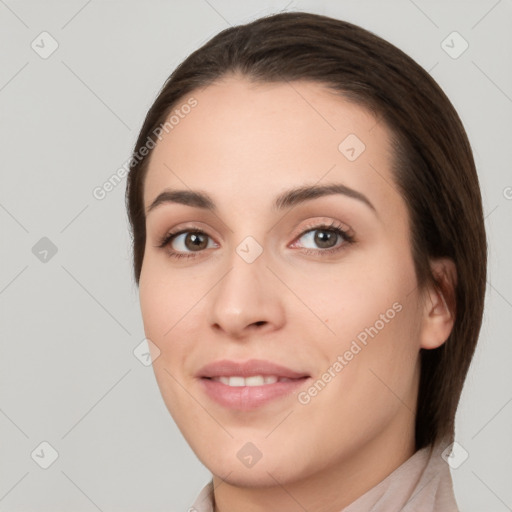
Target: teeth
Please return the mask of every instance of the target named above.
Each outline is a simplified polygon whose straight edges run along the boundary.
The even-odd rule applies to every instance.
[[[265,384],[265,380],[264,377],[260,376],[253,376],[245,378],[245,385],[250,386],[260,386]]]
[[[283,378],[279,378],[276,376],[264,376],[258,375],[244,378],[240,376],[231,376],[227,377],[225,376],[212,378],[212,380],[217,381],[222,383],[233,387],[252,386],[261,386],[267,384],[272,384],[277,382],[286,381],[290,381],[293,379]]]
[[[243,377],[240,377],[237,376],[233,377],[227,377],[227,383],[229,386],[236,387],[240,387],[245,385],[245,381]]]

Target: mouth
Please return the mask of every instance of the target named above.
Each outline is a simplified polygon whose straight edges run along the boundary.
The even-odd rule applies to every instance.
[[[307,373],[295,370],[265,360],[252,360],[241,362],[222,360],[207,365],[200,370],[197,375],[201,382],[203,390],[209,398],[226,408],[246,411],[261,407],[269,402],[290,397],[297,388],[303,385],[311,377]]]
[[[284,377],[280,377],[275,375],[254,375],[249,377],[237,376],[224,376],[208,378],[209,379],[216,382],[220,382],[231,387],[240,387],[247,386],[251,387],[258,386],[262,386],[276,383],[277,382],[291,382],[299,379],[292,379]]]

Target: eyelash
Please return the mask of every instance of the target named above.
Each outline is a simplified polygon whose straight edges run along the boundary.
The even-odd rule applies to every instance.
[[[344,249],[346,245],[349,245],[355,242],[354,235],[342,228],[342,226],[333,221],[330,225],[324,224],[309,226],[295,239],[299,239],[311,231],[318,231],[322,230],[326,231],[330,231],[338,235],[343,239],[343,243],[339,246],[333,248],[312,250],[314,249],[304,249],[303,252],[309,255],[316,255],[320,254],[321,256],[330,255],[338,252]],[[175,237],[185,233],[191,233],[204,235],[208,237],[207,233],[198,229],[188,228],[168,233],[159,240],[157,247],[162,249],[169,245]],[[195,252],[187,253],[181,253],[170,249],[168,252],[169,257],[178,259],[183,258],[192,258],[196,257]],[[205,251],[197,251],[197,253],[203,252]]]

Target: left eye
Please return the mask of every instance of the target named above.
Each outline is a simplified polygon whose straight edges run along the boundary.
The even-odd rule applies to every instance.
[[[349,241],[349,238],[346,232],[338,228],[326,227],[316,227],[318,228],[310,229],[303,234],[296,240],[303,240],[300,245],[308,249],[331,249],[335,247],[340,238],[344,241]],[[313,244],[308,248],[307,244]]]

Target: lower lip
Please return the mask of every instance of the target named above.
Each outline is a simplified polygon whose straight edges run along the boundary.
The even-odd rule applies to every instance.
[[[222,406],[232,409],[241,410],[251,410],[262,406],[272,401],[289,395],[306,382],[310,378],[303,378],[290,381],[279,382],[258,386],[246,386],[234,387],[206,378],[202,378],[201,381],[207,395]]]

